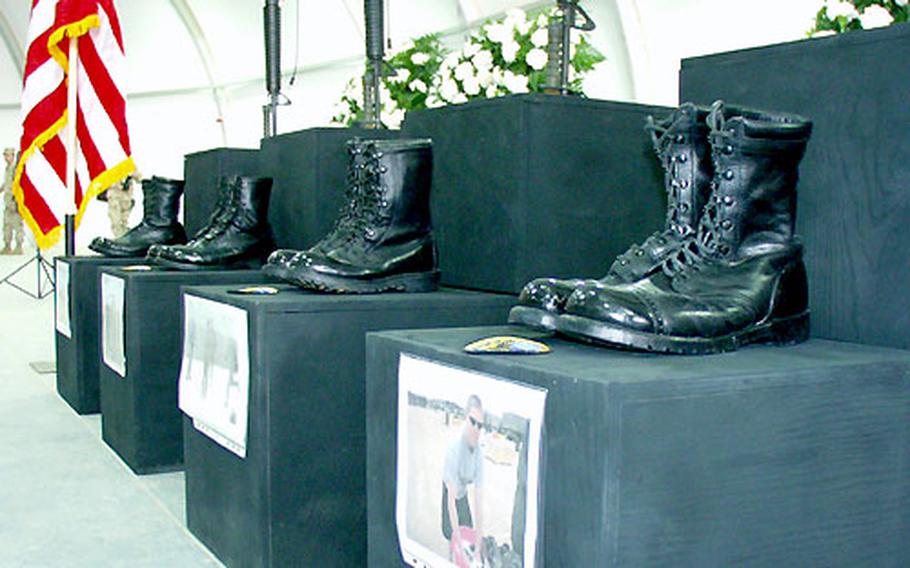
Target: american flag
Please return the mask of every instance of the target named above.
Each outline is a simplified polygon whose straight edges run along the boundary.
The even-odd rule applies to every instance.
[[[135,169],[131,155],[122,85],[125,72],[125,60],[121,30],[113,0],[32,0],[21,105],[23,132],[20,144],[20,158],[14,179],[13,190],[24,218],[34,234],[40,249],[50,247],[59,240],[65,216],[75,204],[77,226],[90,200]],[[70,37],[77,37],[78,51],[76,136],[77,140],[75,192],[66,189],[66,161],[68,50]]]

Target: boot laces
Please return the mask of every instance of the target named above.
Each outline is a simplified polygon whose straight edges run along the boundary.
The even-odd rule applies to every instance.
[[[704,259],[726,257],[731,251],[731,247],[724,241],[721,233],[722,229],[721,209],[722,197],[719,193],[720,182],[724,170],[723,165],[727,160],[724,150],[732,148],[732,135],[725,127],[724,109],[722,101],[718,101],[713,104],[706,120],[710,133],[712,159],[715,165],[715,174],[711,184],[711,194],[705,206],[695,234],[682,241],[663,263],[662,270],[668,276],[684,275],[687,269],[698,270]]]
[[[657,122],[650,114],[646,119],[645,130],[649,133],[655,153],[669,178],[669,183],[665,184],[668,197],[665,230],[652,233],[641,245],[634,244],[616,259],[623,265],[628,264],[633,256],[642,256],[646,250],[651,250],[693,235],[693,229],[686,224],[680,222],[680,209],[682,202],[679,160],[672,157],[675,144],[684,143],[685,139],[679,132],[687,125],[689,119],[683,112],[677,111]]]
[[[323,240],[333,240],[350,232],[352,222],[356,214],[360,197],[363,175],[364,158],[363,160],[364,149],[362,143],[358,138],[348,142],[347,149],[349,160],[349,164],[346,175],[346,185],[343,203],[339,210],[338,215],[332,227]]]
[[[348,242],[357,240],[372,239],[376,233],[376,227],[386,216],[385,210],[388,206],[382,181],[383,174],[387,171],[385,166],[380,163],[384,153],[377,149],[374,143],[368,143],[363,151],[363,161],[359,169],[359,189],[350,209],[347,238]]]

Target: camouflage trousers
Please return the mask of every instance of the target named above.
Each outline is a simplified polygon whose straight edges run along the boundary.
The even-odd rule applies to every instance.
[[[9,199],[4,208],[3,222],[3,233],[4,245],[7,249],[15,242],[17,248],[21,248],[24,237],[24,224],[16,206],[15,201]]]
[[[112,189],[108,191],[108,215],[110,220],[113,237],[118,238],[128,231],[128,219],[134,204],[132,196],[125,192]]]

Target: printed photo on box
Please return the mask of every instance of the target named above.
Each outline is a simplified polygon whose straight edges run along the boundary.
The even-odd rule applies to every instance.
[[[542,426],[546,391],[402,353],[399,368],[396,508],[396,521],[402,557],[410,566],[473,568],[534,568],[537,550],[538,519]]]
[[[184,337],[182,362],[178,388],[178,403],[181,410],[194,419],[194,425],[213,439],[241,457],[245,457],[249,382],[248,329],[247,311],[239,308],[187,294],[184,298]]]
[[[69,264],[58,259],[55,266],[55,314],[56,330],[66,337],[71,339],[72,335],[70,319],[69,284]]]
[[[101,313],[102,318],[101,333],[102,357],[104,363],[122,377],[126,377],[126,363],[124,341],[124,306],[125,284],[123,279],[107,274],[102,274],[101,281],[101,294],[102,298]]]

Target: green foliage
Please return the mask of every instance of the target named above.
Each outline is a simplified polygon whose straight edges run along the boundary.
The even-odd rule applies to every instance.
[[[834,33],[836,34],[896,23],[907,22],[910,11],[907,0],[826,0],[824,5],[816,13],[814,26],[807,34],[811,36]]]

